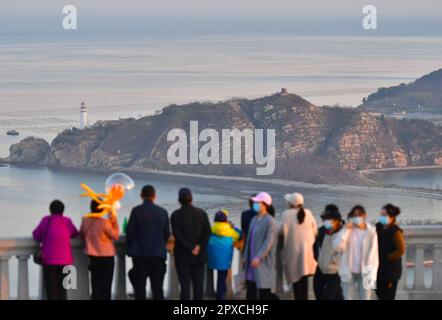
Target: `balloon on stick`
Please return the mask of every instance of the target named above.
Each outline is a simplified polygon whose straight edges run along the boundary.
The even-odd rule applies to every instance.
[[[89,217],[103,217],[110,214],[115,217],[117,216],[117,210],[121,209],[121,204],[120,200],[124,198],[126,191],[132,190],[135,186],[134,181],[127,175],[123,173],[115,173],[108,177],[105,183],[105,189],[106,193],[97,193],[87,185],[82,183],[81,186],[85,191],[81,196],[84,197],[88,197],[95,201],[99,204],[97,208],[102,211],[97,213],[89,213],[84,216]]]

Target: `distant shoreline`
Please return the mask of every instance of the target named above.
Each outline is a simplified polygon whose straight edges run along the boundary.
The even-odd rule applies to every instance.
[[[316,190],[345,191],[362,191],[385,192],[386,190],[400,194],[408,193],[412,195],[417,195],[434,199],[442,199],[442,195],[440,191],[431,189],[393,185],[395,186],[378,184],[378,185],[369,184],[365,185],[363,184],[355,185],[340,183],[332,183],[328,184],[322,183],[305,182],[296,180],[291,180],[276,178],[258,178],[252,177],[230,176],[207,175],[184,172],[151,169],[137,170],[130,170],[122,168],[106,169],[74,168],[43,166],[28,164],[20,164],[8,163],[9,166],[20,168],[26,168],[45,169],[53,171],[76,172],[90,173],[98,175],[104,175],[119,172],[123,172],[138,178],[152,178],[152,176],[158,176],[175,181],[185,178],[198,182],[208,183],[209,187],[215,181],[252,183],[258,185],[267,184],[271,184],[278,187],[297,188]]]
[[[431,170],[442,170],[442,165],[430,165],[428,166],[413,166],[403,167],[389,168],[373,169],[359,170],[359,173],[364,175],[367,174],[367,175],[372,174],[383,172],[391,172],[410,171]]]

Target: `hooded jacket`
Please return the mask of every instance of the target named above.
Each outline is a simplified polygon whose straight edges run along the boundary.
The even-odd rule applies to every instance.
[[[234,243],[239,240],[241,236],[241,232],[237,229],[232,227],[229,222],[215,222],[212,227],[212,231],[207,248],[208,260],[208,268],[216,270],[228,270],[231,268],[231,264],[233,256],[234,248]]]

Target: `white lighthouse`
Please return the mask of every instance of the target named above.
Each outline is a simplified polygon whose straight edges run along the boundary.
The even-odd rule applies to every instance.
[[[84,102],[82,102],[80,108],[80,129],[84,129],[88,127],[88,109],[86,106]]]

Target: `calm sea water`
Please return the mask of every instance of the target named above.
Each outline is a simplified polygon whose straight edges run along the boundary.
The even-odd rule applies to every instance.
[[[319,186],[287,186],[263,182],[218,180],[152,174],[141,177],[134,177],[136,184],[136,190],[129,192],[123,202],[123,206],[120,212],[120,220],[128,216],[131,208],[139,203],[139,191],[144,184],[153,184],[157,189],[159,203],[171,212],[178,207],[177,194],[180,187],[187,186],[193,190],[195,203],[205,209],[211,216],[218,210],[224,208],[231,211],[233,221],[239,223],[239,213],[247,207],[247,198],[252,193],[265,190],[273,196],[278,216],[285,209],[286,205],[283,199],[284,194],[290,192],[302,192],[306,199],[306,205],[318,216],[325,205],[332,202],[338,204],[344,213],[348,212],[353,204],[363,204],[374,219],[377,215],[380,207],[388,202],[392,202],[401,206],[403,210],[402,219],[442,219],[442,195],[402,191],[390,191],[374,188]],[[2,208],[0,212],[0,237],[21,236],[28,236],[41,218],[46,212],[50,201],[57,198],[65,202],[67,215],[73,218],[74,222],[78,225],[82,215],[88,212],[88,200],[80,197],[81,192],[80,183],[88,184],[97,191],[103,191],[106,175],[67,171],[56,171],[42,168],[12,167],[0,167],[0,201]]]
[[[121,105],[128,109],[151,109],[168,103],[198,100],[215,100],[238,96],[252,97],[275,92],[285,86],[292,92],[302,95],[318,104],[339,104],[358,105],[363,97],[381,86],[398,84],[403,81],[411,81],[416,77],[440,67],[439,53],[442,48],[441,38],[341,37],[260,36],[238,36],[139,37],[134,39],[103,40],[60,43],[2,43],[0,47],[0,65],[3,71],[1,87],[3,110],[20,113],[32,110],[52,110],[53,114],[64,115],[59,111],[77,107],[79,101],[84,100],[101,112],[121,111]]]

